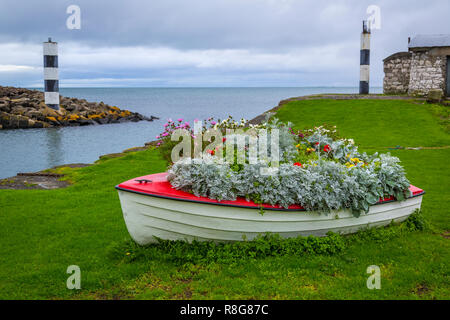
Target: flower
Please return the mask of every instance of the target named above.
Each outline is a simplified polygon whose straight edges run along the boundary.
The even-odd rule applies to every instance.
[[[223,137],[222,141],[223,143],[227,140],[225,139],[227,138]]]
[[[211,121],[211,125],[215,125],[217,123],[215,121]]]
[[[345,164],[347,168],[349,168],[354,167],[354,164],[352,164],[348,162]]]
[[[314,149],[313,148],[309,148],[309,147],[305,150],[309,153],[314,151]]]
[[[324,146],[323,151],[326,152],[330,152],[331,150],[331,146],[330,148],[329,144],[328,144]]]
[[[355,157],[356,158],[351,158],[351,160],[350,158],[351,162],[355,163],[359,163],[362,162],[360,159]]]
[[[182,122],[183,120],[183,118],[179,118],[178,121],[178,122]]]
[[[209,154],[214,155],[215,153],[215,151],[213,150],[207,150],[207,154],[208,152]]]
[[[300,162],[296,162],[292,165],[297,166],[303,167],[302,166],[302,164]]]

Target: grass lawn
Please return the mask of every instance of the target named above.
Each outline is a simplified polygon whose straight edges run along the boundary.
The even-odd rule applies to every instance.
[[[450,148],[417,150],[395,150],[391,152],[402,160],[412,183],[426,190],[421,211],[429,226],[425,231],[397,232],[401,227],[392,226],[368,236],[356,235],[345,237],[348,244],[342,252],[332,255],[315,254],[296,256],[281,256],[239,260],[234,263],[194,263],[180,264],[155,254],[152,258],[126,259],[127,252],[133,250],[122,216],[115,185],[133,177],[164,171],[166,166],[157,150],[152,149],[128,154],[123,157],[100,161],[94,166],[74,169],[66,168],[61,169],[74,184],[66,189],[52,190],[0,190],[0,299],[111,299],[115,298],[156,299],[190,298],[195,299],[390,299],[450,299],[449,205],[450,201]],[[277,115],[281,120],[293,122],[300,129],[326,123],[336,125],[343,136],[354,138],[363,150],[387,152],[389,147],[443,147],[450,146],[450,136],[448,128],[448,108],[405,101],[383,100],[308,100],[289,103],[281,108]],[[377,264],[381,269],[381,290],[369,290],[366,286],[366,267]],[[66,289],[67,269],[68,265],[78,265],[81,270],[81,290]]]

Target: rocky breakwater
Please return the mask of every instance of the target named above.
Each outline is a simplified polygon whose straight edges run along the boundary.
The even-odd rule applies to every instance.
[[[108,105],[101,102],[89,102],[84,99],[71,98],[60,96],[60,110],[57,111],[46,106],[44,102],[44,93],[40,91],[21,88],[9,87],[4,87],[0,86],[0,129],[12,129],[43,128],[69,126],[79,126],[114,123],[119,123],[131,121],[134,122],[145,120],[152,121],[159,118],[153,116],[147,117],[141,114],[121,109],[117,107]]]

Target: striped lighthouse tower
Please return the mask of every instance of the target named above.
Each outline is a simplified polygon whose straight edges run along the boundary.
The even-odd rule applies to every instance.
[[[47,106],[56,110],[59,110],[59,91],[58,68],[58,51],[57,42],[52,42],[50,37],[48,41],[43,43],[44,65],[44,71],[45,93],[45,103]]]
[[[370,29],[367,24],[367,21],[363,21],[363,30],[361,36],[360,64],[360,77],[359,94],[369,94],[369,76],[370,54]]]

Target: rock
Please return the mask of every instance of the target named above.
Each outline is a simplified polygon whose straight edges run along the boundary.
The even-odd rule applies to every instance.
[[[427,102],[432,103],[437,103],[441,102],[441,101],[443,97],[443,91],[440,89],[432,89],[434,90],[429,90],[427,97]]]
[[[4,112],[8,112],[8,114],[11,110],[9,103],[5,101],[0,101],[0,111]]]
[[[32,110],[28,111],[24,114],[30,118],[34,118],[36,119],[40,116],[42,116],[41,112],[40,112],[36,110]]]
[[[9,126],[10,120],[10,115],[4,112],[0,112],[0,125],[1,123],[2,127],[7,128]]]
[[[101,118],[103,119],[100,119],[100,124],[108,124],[109,123],[109,119],[105,118]]]
[[[43,116],[48,117],[58,117],[60,114],[56,112],[57,111],[51,108],[50,108],[44,104],[44,106],[40,111]]]
[[[14,105],[11,109],[10,113],[18,115],[25,115],[27,113],[28,109],[21,105]]]
[[[26,117],[19,117],[18,122],[18,128],[20,129],[24,129],[29,128],[29,119]]]
[[[55,118],[57,117],[50,116],[48,116],[46,117],[48,121],[46,122],[50,122],[52,125],[59,126],[61,125],[59,121]]]
[[[69,104],[71,105],[66,105],[65,110],[69,111],[70,112],[74,111],[76,107],[74,104]]]
[[[79,119],[77,122],[81,125],[79,126],[83,126],[92,124],[91,121],[92,120],[84,119]]]
[[[55,110],[45,105],[43,92],[36,90],[31,90],[22,88],[6,87],[0,86],[0,123],[1,129],[32,128],[43,128],[57,126],[81,126],[111,123],[122,123],[128,121],[133,121],[135,122],[143,120],[151,121],[157,117],[148,118],[140,114],[121,109],[115,106],[110,106],[104,103],[89,102],[84,99],[71,98],[60,96],[60,110]]]

